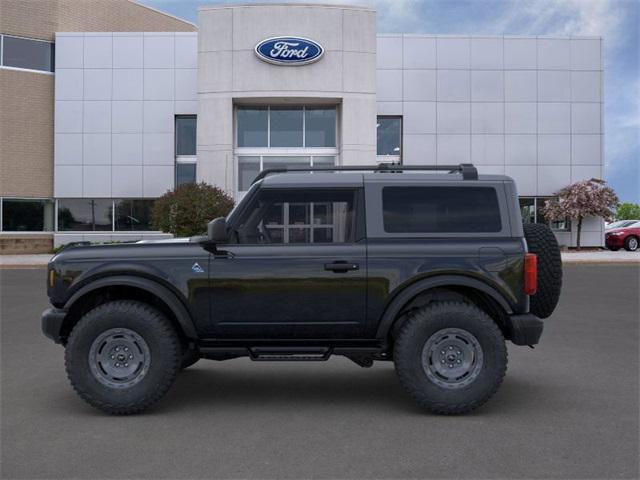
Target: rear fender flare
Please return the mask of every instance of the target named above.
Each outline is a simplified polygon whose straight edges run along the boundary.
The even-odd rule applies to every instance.
[[[196,340],[198,336],[191,315],[180,299],[172,292],[167,288],[156,282],[147,278],[132,276],[118,275],[103,277],[95,280],[82,287],[72,295],[66,303],[64,307],[67,311],[79,300],[87,294],[98,289],[114,286],[125,286],[137,288],[143,290],[159,298],[172,312],[187,338]]]
[[[422,279],[406,287],[397,294],[387,306],[381,318],[377,331],[376,338],[383,339],[387,338],[394,322],[404,306],[419,294],[438,287],[459,286],[472,288],[488,295],[499,304],[507,314],[511,314],[512,310],[505,298],[494,288],[479,280],[469,277],[454,275],[439,275],[439,276]]]

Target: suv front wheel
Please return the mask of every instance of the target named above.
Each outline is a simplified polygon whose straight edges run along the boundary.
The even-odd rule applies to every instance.
[[[140,302],[127,300],[104,303],[85,314],[73,328],[66,347],[65,360],[67,374],[74,389],[87,403],[110,414],[129,414],[141,412],[159,400],[168,390],[180,369],[182,358],[182,349],[174,327],[162,313],[149,305]]]
[[[394,356],[395,367],[401,383],[420,406],[439,414],[462,414],[480,407],[496,392],[506,372],[507,364],[507,351],[504,338],[499,328],[487,314],[473,305],[462,302],[442,302],[432,304],[409,314],[409,318],[402,324],[395,341]]]

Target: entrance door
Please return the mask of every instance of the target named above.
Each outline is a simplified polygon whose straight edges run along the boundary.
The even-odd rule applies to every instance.
[[[358,189],[327,189],[282,190],[262,188],[231,227],[234,243],[221,246],[211,262],[210,275],[210,289],[211,320],[208,330],[217,337],[234,338],[279,338],[283,339],[336,337],[355,338],[361,335],[364,327],[366,294],[366,249],[364,235],[356,231]]]

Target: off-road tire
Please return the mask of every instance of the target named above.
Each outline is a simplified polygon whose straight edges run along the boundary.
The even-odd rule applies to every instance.
[[[138,413],[148,408],[159,400],[170,388],[180,368],[182,356],[182,351],[178,336],[172,324],[163,314],[151,306],[141,302],[124,300],[104,303],[85,314],[74,327],[69,337],[65,353],[65,363],[67,374],[72,386],[81,398],[94,407],[110,414],[123,415]],[[92,372],[90,364],[90,351],[95,340],[110,329],[126,328],[140,336],[148,346],[150,354],[150,362],[146,374],[138,383],[126,388],[113,388],[102,384]]]
[[[449,415],[467,413],[481,406],[496,392],[503,380],[507,367],[507,350],[502,332],[495,323],[486,313],[475,306],[464,302],[437,302],[410,313],[396,335],[394,347],[394,364],[401,384],[420,406],[434,413]],[[431,337],[444,329],[460,329],[472,334],[481,346],[483,359],[482,366],[477,376],[470,384],[453,389],[445,388],[437,384],[428,377],[423,362],[423,350]]]
[[[530,312],[540,318],[547,318],[552,314],[558,303],[562,287],[562,261],[559,247],[555,236],[549,227],[543,224],[531,224],[523,224],[525,238],[527,242],[528,251],[537,255],[538,274],[537,279],[537,292],[530,297]]]
[[[625,239],[624,246],[625,250],[630,251],[637,251],[638,249],[638,238],[634,236],[630,236]],[[635,244],[633,241],[631,240],[635,240]],[[635,245],[635,248],[632,246]]]
[[[180,369],[183,370],[193,365],[199,361],[200,355],[198,351],[194,349],[185,349],[182,355],[181,364]]]

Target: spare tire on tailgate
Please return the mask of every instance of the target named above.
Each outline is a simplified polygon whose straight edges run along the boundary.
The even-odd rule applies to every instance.
[[[529,252],[537,255],[538,275],[537,290],[536,294],[530,297],[530,312],[540,318],[547,318],[553,313],[559,300],[562,284],[562,264],[560,250],[555,236],[549,227],[543,224],[530,224],[523,224],[525,238],[527,242]]]

